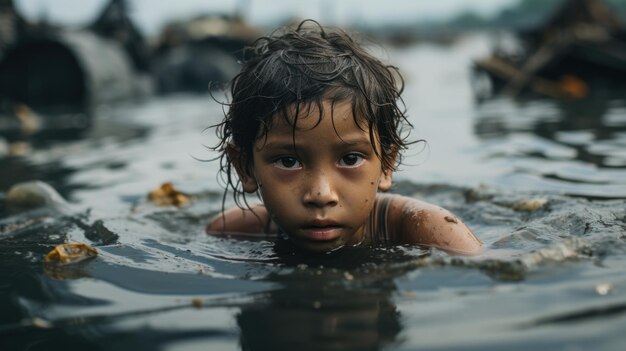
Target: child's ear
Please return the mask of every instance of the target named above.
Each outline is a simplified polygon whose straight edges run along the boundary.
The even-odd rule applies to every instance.
[[[379,191],[386,191],[390,189],[392,184],[392,177],[393,171],[391,170],[384,170],[379,182],[378,187]]]
[[[245,159],[241,154],[240,149],[236,146],[232,144],[228,144],[226,149],[227,155],[230,161],[234,167],[241,182],[244,192],[251,193],[255,192],[258,188],[258,184],[255,176],[247,172],[247,167]]]
[[[381,178],[379,182],[378,189],[382,191],[386,191],[390,189],[392,185],[392,181],[393,169],[384,169]],[[398,148],[397,145],[391,145],[390,152],[386,157],[392,161],[391,164],[394,165],[396,164],[398,152]]]

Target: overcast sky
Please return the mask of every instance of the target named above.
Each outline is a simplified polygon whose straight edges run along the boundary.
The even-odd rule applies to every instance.
[[[234,13],[238,7],[244,8],[244,16],[253,24],[266,25],[291,16],[316,19],[324,24],[346,25],[351,23],[368,24],[377,24],[389,22],[423,21],[433,19],[447,18],[469,8],[483,14],[491,14],[518,0],[128,0],[131,6],[132,16],[139,27],[148,34],[155,33],[164,22],[178,18],[184,18],[212,12]],[[21,13],[29,19],[36,20],[44,14],[53,22],[74,25],[81,25],[89,22],[101,9],[108,0],[14,0]]]

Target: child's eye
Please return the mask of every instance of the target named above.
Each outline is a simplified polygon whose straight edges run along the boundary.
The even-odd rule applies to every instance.
[[[355,153],[349,153],[342,157],[339,161],[339,166],[342,167],[356,167],[360,165],[364,160],[364,158],[362,155]]]
[[[285,157],[281,157],[275,161],[274,162],[277,167],[285,169],[298,169],[302,167],[301,163],[296,158],[287,156]]]

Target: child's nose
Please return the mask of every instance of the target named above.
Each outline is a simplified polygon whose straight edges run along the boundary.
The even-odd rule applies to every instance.
[[[331,177],[322,171],[308,178],[305,184],[306,190],[303,199],[306,205],[318,207],[333,206],[338,203],[338,195],[333,186]]]

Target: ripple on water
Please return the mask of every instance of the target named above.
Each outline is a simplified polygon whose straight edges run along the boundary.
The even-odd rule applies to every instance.
[[[513,188],[600,198],[626,198],[626,124],[624,119],[626,114],[623,100],[603,97],[579,102],[540,101],[531,100],[514,103],[504,98],[485,102],[479,105],[475,112],[474,126],[476,134],[484,141],[478,150],[489,163],[497,162],[500,169],[509,167],[512,171],[489,183],[498,186],[509,184]]]

